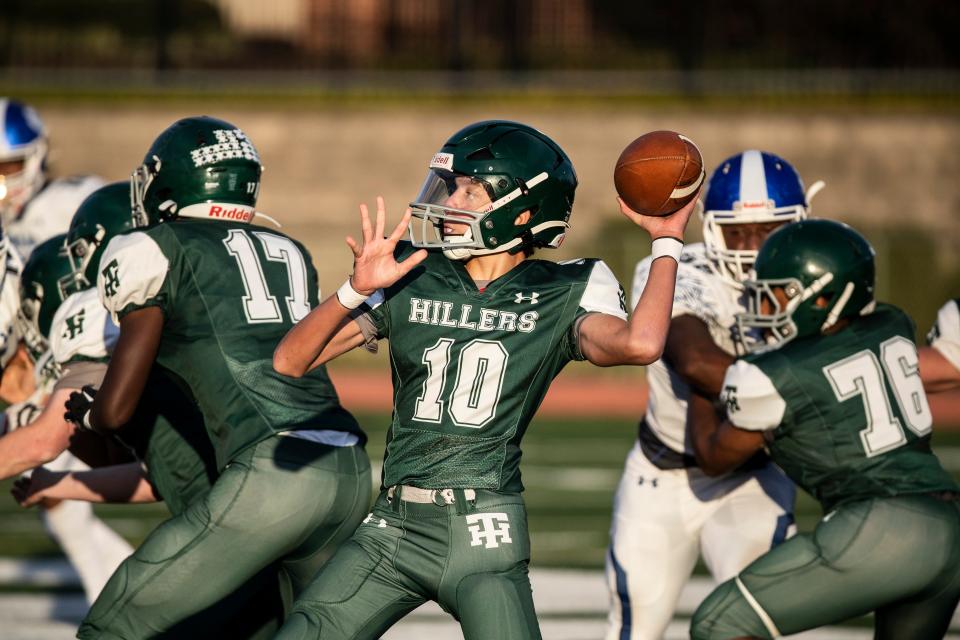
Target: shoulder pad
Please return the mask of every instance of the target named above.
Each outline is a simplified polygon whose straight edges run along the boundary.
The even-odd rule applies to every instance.
[[[50,347],[56,362],[61,365],[78,358],[91,359],[103,359],[109,357],[112,352],[119,334],[119,329],[101,303],[96,289],[89,289],[70,295],[56,312],[51,325],[50,337]]]
[[[167,276],[170,262],[152,235],[162,233],[163,224],[146,231],[135,231],[112,238],[108,244],[101,258],[98,271],[97,286],[101,302],[110,313],[115,323],[119,323],[119,315],[127,308],[147,305],[153,301],[159,292]]]

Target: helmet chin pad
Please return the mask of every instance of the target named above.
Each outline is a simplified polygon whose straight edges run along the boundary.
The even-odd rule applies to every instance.
[[[468,247],[447,247],[441,250],[446,258],[456,260],[465,261],[474,255],[473,251]],[[447,243],[473,245],[473,241],[471,229],[467,228],[463,234],[459,235],[444,236],[444,239]]]

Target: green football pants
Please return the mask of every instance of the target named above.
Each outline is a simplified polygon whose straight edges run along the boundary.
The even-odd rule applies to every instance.
[[[410,503],[395,497],[390,502],[382,492],[371,512],[348,542],[344,544],[298,600],[276,639],[281,640],[349,640],[378,638],[399,619],[428,600],[434,600],[460,622],[465,640],[527,640],[540,638],[528,575],[529,541],[525,508],[520,495],[478,490],[474,501],[466,501],[463,492],[455,489],[456,503],[448,505]]]
[[[77,638],[131,639],[152,637],[170,629],[178,622],[217,603],[272,562],[278,561],[285,594],[289,601],[307,585],[338,544],[349,538],[369,507],[371,478],[368,458],[361,447],[332,447],[293,437],[274,436],[242,451],[225,469],[206,496],[155,529],[131,557],[124,561],[109,581],[78,630]]]
[[[865,500],[841,506],[821,520],[813,533],[795,536],[754,561],[738,577],[719,586],[698,608],[691,623],[691,637],[697,640],[749,637],[768,638],[791,634],[874,612],[877,640],[923,640],[944,637],[960,597],[960,502],[945,501],[925,495]]]

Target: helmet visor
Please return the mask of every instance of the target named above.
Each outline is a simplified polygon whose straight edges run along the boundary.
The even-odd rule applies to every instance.
[[[410,206],[415,220],[411,220],[409,228],[413,244],[418,247],[449,248],[454,247],[484,249],[480,225],[483,219],[493,209],[492,190],[487,181],[439,169],[430,169],[415,201]]]

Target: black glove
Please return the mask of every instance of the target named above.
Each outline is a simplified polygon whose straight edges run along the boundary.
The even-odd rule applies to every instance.
[[[92,407],[97,390],[90,385],[85,385],[81,390],[72,392],[65,404],[66,411],[64,415],[65,419],[75,424],[82,429],[93,430],[89,420],[89,414]]]

